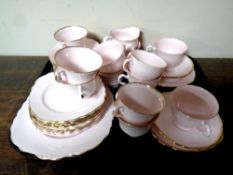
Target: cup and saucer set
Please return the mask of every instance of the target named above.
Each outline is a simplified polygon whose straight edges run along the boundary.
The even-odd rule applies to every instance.
[[[47,74],[38,78],[32,87],[28,97],[19,110],[11,126],[11,140],[21,151],[33,154],[41,159],[57,160],[62,158],[80,155],[98,146],[109,134],[114,116],[119,120],[119,125],[123,132],[132,137],[140,137],[150,131],[159,142],[174,149],[185,151],[200,151],[209,149],[220,143],[223,137],[222,121],[218,114],[218,101],[206,90],[197,86],[187,85],[195,79],[195,72],[192,60],[186,57],[187,47],[184,42],[174,38],[164,38],[160,40],[153,46],[148,46],[146,50],[140,49],[141,45],[139,38],[141,31],[136,27],[121,28],[110,31],[109,36],[104,37],[102,44],[88,37],[88,30],[81,26],[68,26],[55,31],[54,36],[57,42],[49,51],[49,59],[53,67],[53,72]],[[167,87],[178,87],[171,92],[164,94],[155,89],[156,85]],[[108,87],[119,87],[114,98]],[[127,79],[128,83],[124,83],[123,79]]]

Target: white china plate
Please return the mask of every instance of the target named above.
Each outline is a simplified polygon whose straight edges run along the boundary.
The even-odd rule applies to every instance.
[[[74,90],[75,86],[64,85],[61,83],[56,82],[55,78],[53,73],[49,73],[37,79],[35,83],[32,87],[29,98],[29,103],[31,108],[34,113],[38,115],[41,119],[53,121],[55,120],[58,121],[68,120],[76,118],[80,116],[83,116],[99,107],[103,104],[106,97],[106,89],[103,83],[98,76],[98,82],[99,86],[95,94],[89,98],[81,99],[77,97],[79,91],[75,89]],[[77,93],[75,96],[75,91]]]
[[[209,137],[204,136],[201,132],[194,128],[194,129],[187,131],[182,130],[175,126],[174,122],[172,120],[172,114],[169,103],[169,93],[164,94],[164,95],[166,103],[165,108],[160,114],[158,118],[153,124],[152,129],[152,134],[153,132],[153,128],[155,125],[154,131],[156,136],[157,134],[157,139],[162,138],[158,136],[159,130],[163,132],[165,134],[166,138],[166,139],[161,140],[163,144],[165,141],[169,147],[170,146],[176,147],[176,149],[187,151],[192,151],[205,149],[209,148],[217,143],[221,139],[223,132],[223,126],[222,121],[219,115],[209,120],[208,123],[211,129],[211,136]],[[183,145],[181,146],[174,146],[176,142],[177,145]],[[189,148],[191,149],[186,149],[185,147]],[[184,148],[181,147],[184,146]]]
[[[15,117],[10,129],[11,133],[11,139],[14,144],[22,151],[28,153],[33,154],[41,159],[56,160],[67,157],[75,156],[76,155],[80,155],[96,147],[107,137],[110,131],[112,124],[113,117],[112,113],[113,103],[113,99],[110,91],[108,89],[109,105],[104,114],[103,118],[97,123],[83,132],[79,134],[72,137],[61,138],[51,137],[45,135],[40,132],[34,125],[30,119],[28,108],[28,99],[25,101]]]
[[[158,84],[159,85],[163,87],[176,87],[192,83],[195,80],[196,74],[194,69],[191,73],[186,76],[182,78],[171,78],[161,77],[161,78]]]
[[[191,73],[194,68],[193,62],[192,61],[189,57],[185,55],[182,62],[178,65],[174,67],[170,68],[168,68],[164,71],[163,76],[164,77],[184,77],[189,74]]]

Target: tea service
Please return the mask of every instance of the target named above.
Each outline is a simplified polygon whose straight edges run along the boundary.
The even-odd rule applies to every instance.
[[[49,59],[53,67],[53,71],[37,79],[32,87],[28,98],[23,104],[16,116],[11,127],[11,140],[22,151],[31,153],[42,159],[54,160],[84,153],[100,144],[109,133],[112,123],[113,117],[117,118],[121,130],[130,137],[140,137],[151,131],[152,135],[162,144],[181,151],[203,151],[212,148],[221,142],[223,138],[223,131],[222,121],[218,113],[219,107],[217,100],[210,92],[203,88],[189,84],[194,81],[196,75],[192,60],[186,55],[189,47],[182,41],[175,38],[163,38],[158,40],[154,46],[147,46],[145,50],[141,49],[140,29],[136,27],[117,28],[110,31],[109,36],[104,37],[103,42],[99,43],[93,39],[88,37],[88,30],[81,26],[67,26],[59,29],[54,33],[54,37],[57,42],[49,51]],[[154,88],[158,86],[176,88],[170,92],[165,94]],[[114,99],[107,86],[117,89]],[[55,146],[54,150],[49,149],[55,144],[60,144],[63,148]],[[31,141],[34,136],[36,140],[36,147]],[[21,125],[26,126],[18,132]],[[27,139],[22,140],[26,135]]]

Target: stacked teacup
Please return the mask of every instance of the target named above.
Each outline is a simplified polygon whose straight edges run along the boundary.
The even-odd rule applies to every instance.
[[[30,117],[37,128],[46,135],[57,137],[62,137],[71,136],[79,133],[90,127],[98,121],[99,121],[108,107],[108,100],[109,96],[103,83],[99,76],[100,69],[108,70],[103,64],[103,59],[100,54],[93,50],[99,45],[94,39],[87,38],[88,31],[81,26],[68,26],[55,31],[54,38],[59,42],[49,51],[49,58],[53,66],[54,72],[54,76],[52,73],[47,75],[44,79],[36,82],[31,91],[29,101]],[[113,43],[108,49],[113,48],[115,51],[122,50],[117,56],[124,60],[123,47],[120,43]],[[122,64],[123,60],[118,64]]]
[[[186,56],[188,48],[186,44],[182,41],[178,39],[174,38],[162,38],[155,43],[155,47],[151,46],[147,46],[147,51],[154,53],[158,56],[162,58],[167,64],[167,66],[161,77],[159,84],[159,85],[169,87],[174,87],[191,83],[194,79],[195,77],[195,73],[193,64],[192,60],[188,57]]]
[[[103,65],[100,71],[100,75],[103,80],[105,84],[110,86],[115,87],[119,86],[118,77],[119,75],[123,73],[123,68],[122,66],[126,56],[129,52],[140,47],[140,31],[141,30],[136,27],[128,27],[124,28],[118,28],[111,31],[110,30],[109,36],[104,36],[103,41],[95,50],[96,51],[102,56],[103,60]]]
[[[64,137],[74,135],[83,131],[87,128],[91,126],[103,116],[104,110],[105,112],[109,106],[106,106],[108,96],[106,92],[106,88],[98,75],[99,70],[102,65],[102,57],[93,50],[83,47],[68,46],[56,52],[54,60],[56,66],[53,74],[46,76],[49,77],[39,81],[34,85],[30,94],[30,116],[33,122],[38,129],[47,135],[57,137]]]
[[[151,123],[155,120],[160,112],[164,107],[165,104],[164,99],[160,92],[151,87],[152,86],[136,83],[128,83],[128,84],[121,86],[118,91],[116,95],[115,107],[114,114],[119,120],[119,124],[121,129],[128,135],[132,137],[137,137],[141,136],[145,134],[149,131],[151,127]]]
[[[126,60],[125,60],[123,64],[123,68],[127,75],[123,74],[118,77],[118,80],[120,84],[124,84],[126,83],[122,80],[127,78],[128,82],[136,82],[145,84],[149,85],[153,87],[156,87],[160,80],[162,74],[167,66],[167,63],[160,57],[152,53],[150,53],[144,50],[132,50],[128,55]]]
[[[90,49],[94,50],[96,46],[98,46],[99,43],[93,39],[87,37],[88,33],[88,30],[85,28],[81,26],[67,26],[57,30],[54,34],[54,37],[57,42],[49,51],[49,58],[54,68],[55,64],[55,60],[54,60],[56,52],[61,49],[69,46],[82,47],[86,47]]]

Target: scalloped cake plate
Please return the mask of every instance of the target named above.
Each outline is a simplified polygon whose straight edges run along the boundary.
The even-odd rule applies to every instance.
[[[23,152],[29,153],[34,155],[41,159],[56,160],[64,158],[73,156],[80,155],[98,146],[108,135],[110,131],[112,124],[113,117],[112,113],[113,103],[113,99],[110,91],[108,90],[108,99],[107,97],[109,103],[108,107],[105,112],[103,118],[97,123],[83,132],[77,135],[70,137],[62,138],[50,137],[43,134],[38,130],[32,122],[29,115],[28,106],[29,104],[27,99],[19,110],[15,118],[14,119],[10,129],[11,133],[11,139],[14,144]]]

